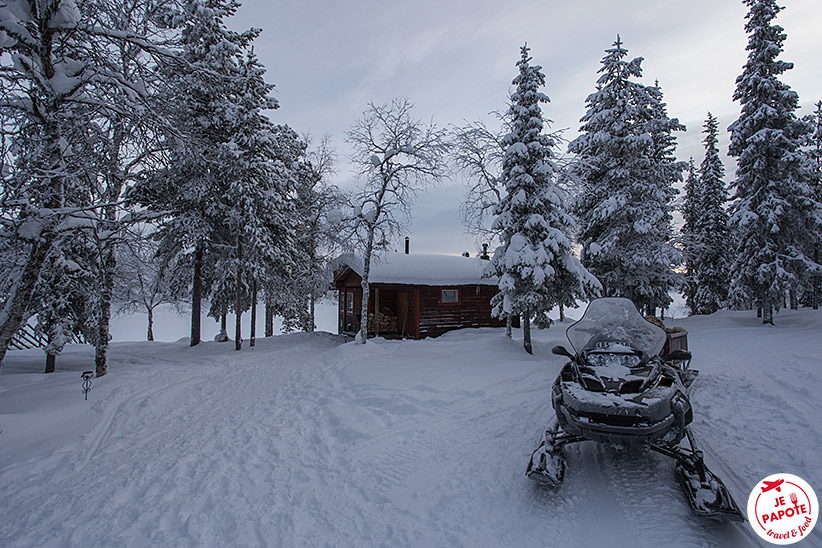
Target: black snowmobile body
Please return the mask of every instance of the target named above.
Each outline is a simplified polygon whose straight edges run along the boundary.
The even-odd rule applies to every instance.
[[[581,319],[568,328],[567,335],[575,353],[563,347],[555,347],[552,352],[569,358],[553,385],[551,397],[556,416],[556,423],[545,432],[545,438],[532,456],[527,469],[528,476],[542,483],[557,487],[564,478],[565,462],[562,450],[565,445],[588,440],[634,447],[646,447],[677,460],[677,475],[690,504],[700,515],[743,520],[741,512],[723,483],[706,468],[689,428],[693,415],[688,389],[697,372],[689,369],[691,354],[685,351],[676,351],[667,356],[659,357],[666,340],[666,331],[642,317],[630,300],[622,298],[594,299]],[[679,446],[686,439],[691,448]]]
[[[691,423],[693,415],[687,391],[677,371],[672,367],[659,362],[628,369],[615,378],[604,372],[599,372],[596,367],[569,362],[563,368],[552,388],[552,402],[560,427],[566,432],[584,437],[593,441],[631,446],[637,446],[659,441],[671,444],[679,443],[685,435],[685,427]]]

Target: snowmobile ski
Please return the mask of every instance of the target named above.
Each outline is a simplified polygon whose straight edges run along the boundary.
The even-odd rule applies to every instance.
[[[534,452],[528,464],[526,475],[533,480],[543,485],[551,487],[558,487],[564,481],[565,465],[565,460],[562,454],[548,451],[544,441]]]
[[[545,435],[543,441],[533,453],[527,467],[526,476],[541,484],[552,487],[557,487],[564,481],[565,465],[565,460],[562,450],[566,444],[584,441],[584,437],[567,434],[561,431],[555,421],[552,427],[545,431]]]
[[[727,488],[721,480],[706,468],[704,468],[703,480],[698,473],[689,471],[681,463],[677,463],[676,474],[682,488],[691,507],[698,516],[720,520],[743,521],[746,520]]]
[[[744,516],[727,488],[720,478],[711,472],[705,464],[702,451],[698,449],[692,432],[687,428],[685,434],[691,449],[680,447],[651,446],[651,449],[676,460],[676,475],[689,504],[698,516],[722,520],[745,521]]]

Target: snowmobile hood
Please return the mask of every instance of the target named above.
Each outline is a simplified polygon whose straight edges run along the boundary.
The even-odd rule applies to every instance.
[[[644,319],[629,299],[616,297],[592,299],[582,318],[568,328],[566,334],[570,343],[578,355],[584,352],[594,351],[613,352],[624,352],[628,349],[642,352],[648,358],[659,355],[665,343],[666,334],[663,329]]]

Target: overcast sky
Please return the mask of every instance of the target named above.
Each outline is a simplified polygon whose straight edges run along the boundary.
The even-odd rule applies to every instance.
[[[383,103],[394,97],[408,97],[415,105],[416,116],[443,126],[481,119],[491,122],[488,112],[505,109],[521,46],[527,41],[534,63],[542,66],[548,82],[544,90],[552,102],[544,107],[544,116],[553,121],[552,129],[567,128],[566,137],[576,137],[586,98],[593,91],[604,52],[620,33],[629,57],[643,57],[643,83],[659,80],[670,112],[689,128],[678,135],[680,159],[702,161],[702,125],[709,110],[721,121],[720,146],[725,153],[729,140],[725,127],[739,115],[739,105],[731,101],[736,79],[746,60],[745,7],[740,0],[540,0],[521,0],[515,3],[487,0],[292,0],[284,2],[246,0],[229,25],[237,29],[255,27],[264,29],[254,47],[276,88],[274,94],[281,106],[270,117],[316,139],[328,133],[339,154],[337,181],[342,187],[354,184],[344,133],[370,102]],[[784,8],[776,20],[788,33],[782,60],[796,64],[782,79],[799,94],[804,114],[810,112],[812,103],[822,98],[822,41],[818,38],[822,23],[822,0],[782,0]],[[418,198],[410,234],[413,251],[456,254],[477,251],[473,238],[464,236],[458,210],[465,184],[458,177]]]

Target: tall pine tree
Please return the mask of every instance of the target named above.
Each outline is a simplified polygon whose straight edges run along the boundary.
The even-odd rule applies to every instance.
[[[675,142],[672,132],[685,129],[677,120],[668,118],[659,85],[647,87],[631,79],[641,77],[641,57],[626,62],[627,51],[618,37],[603,59],[596,91],[587,98],[588,110],[581,120],[581,135],[569,144],[569,151],[577,155],[573,171],[581,186],[575,205],[580,222],[579,240],[582,245],[582,264],[600,280],[607,295],[628,297],[642,310],[652,313],[659,307],[665,308],[671,301],[668,292],[676,280],[672,268],[679,258],[671,243],[671,217],[674,181],[679,180],[685,165],[672,159]]]
[[[807,115],[804,119],[808,125],[804,146],[807,178],[811,188],[811,196],[818,203],[822,203],[822,101],[817,101],[813,114]],[[810,280],[805,292],[805,302],[814,309],[818,309],[820,298],[822,298],[822,268],[812,268]],[[822,263],[822,233],[817,233],[812,244],[812,256],[814,263],[818,264]]]
[[[735,192],[730,224],[736,246],[735,259],[731,267],[730,297],[738,307],[758,306],[761,310],[763,323],[773,324],[773,312],[779,310],[787,296],[800,290],[807,268],[819,268],[808,252],[812,246],[813,235],[819,233],[818,205],[803,174],[800,140],[806,126],[795,116],[799,96],[779,79],[780,75],[792,68],[793,64],[778,60],[786,36],[781,26],[772,23],[781,9],[774,0],[742,0],[750,8],[745,29],[749,36],[747,62],[736,82],[734,97],[742,106],[741,116],[728,128],[731,133],[730,155],[737,158],[736,178],[732,184]]]
[[[189,292],[191,302],[191,346],[198,344],[201,338],[201,302],[207,294],[227,285],[226,274],[215,267],[232,260],[237,243],[235,234],[230,234],[225,225],[225,197],[240,167],[236,164],[239,153],[235,139],[238,128],[239,102],[243,92],[243,53],[260,31],[233,32],[226,27],[225,20],[236,12],[239,5],[235,0],[184,0],[181,13],[186,23],[181,35],[180,61],[161,66],[167,87],[164,93],[166,115],[176,127],[166,139],[168,151],[167,168],[159,171],[140,187],[136,197],[150,209],[166,215],[157,233],[160,244],[158,252],[163,262],[176,278],[187,281],[176,286],[178,293]],[[213,275],[223,275],[218,281]]]
[[[690,158],[687,178],[684,185],[684,199],[682,211],[684,222],[681,231],[681,242],[683,250],[683,259],[685,272],[684,277],[683,289],[685,301],[692,313],[696,313],[697,306],[694,301],[698,286],[697,270],[701,252],[699,244],[698,223],[699,210],[701,199],[698,174],[692,157]]]
[[[488,271],[499,277],[499,292],[492,301],[495,315],[502,316],[521,315],[525,350],[531,353],[530,323],[533,318],[538,327],[547,327],[552,323],[547,313],[555,306],[566,303],[569,295],[579,298],[591,297],[600,285],[582,266],[572,253],[569,237],[573,219],[565,212],[564,195],[555,182],[556,167],[553,160],[554,140],[543,132],[545,123],[540,105],[549,101],[548,97],[538,90],[546,84],[540,65],[532,65],[528,47],[523,45],[518,63],[519,73],[513,82],[517,90],[512,94],[510,107],[511,131],[502,141],[506,148],[500,180],[506,188],[497,207],[493,228],[499,232],[501,244],[495,252]]]
[[[297,250],[294,223],[296,211],[289,196],[294,185],[292,179],[295,165],[305,152],[305,145],[290,128],[274,126],[264,114],[264,110],[275,108],[277,103],[268,96],[274,86],[264,80],[265,70],[252,51],[247,53],[238,70],[238,88],[234,95],[234,113],[231,123],[233,149],[227,151],[226,164],[233,167],[224,192],[219,198],[222,226],[220,233],[228,236],[227,245],[234,245],[234,253],[229,256],[222,255],[217,267],[222,279],[230,280],[231,297],[229,309],[235,313],[235,349],[240,350],[242,345],[241,316],[256,300],[256,287],[271,276],[289,276],[295,269],[293,257]],[[281,136],[292,146],[281,147]]]
[[[699,259],[696,269],[697,288],[691,309],[695,314],[710,314],[720,309],[727,302],[728,288],[728,214],[726,208],[728,196],[724,181],[724,168],[718,151],[718,123],[716,117],[708,113],[703,132],[706,136],[704,140],[705,156],[699,168],[697,214],[696,225]]]

